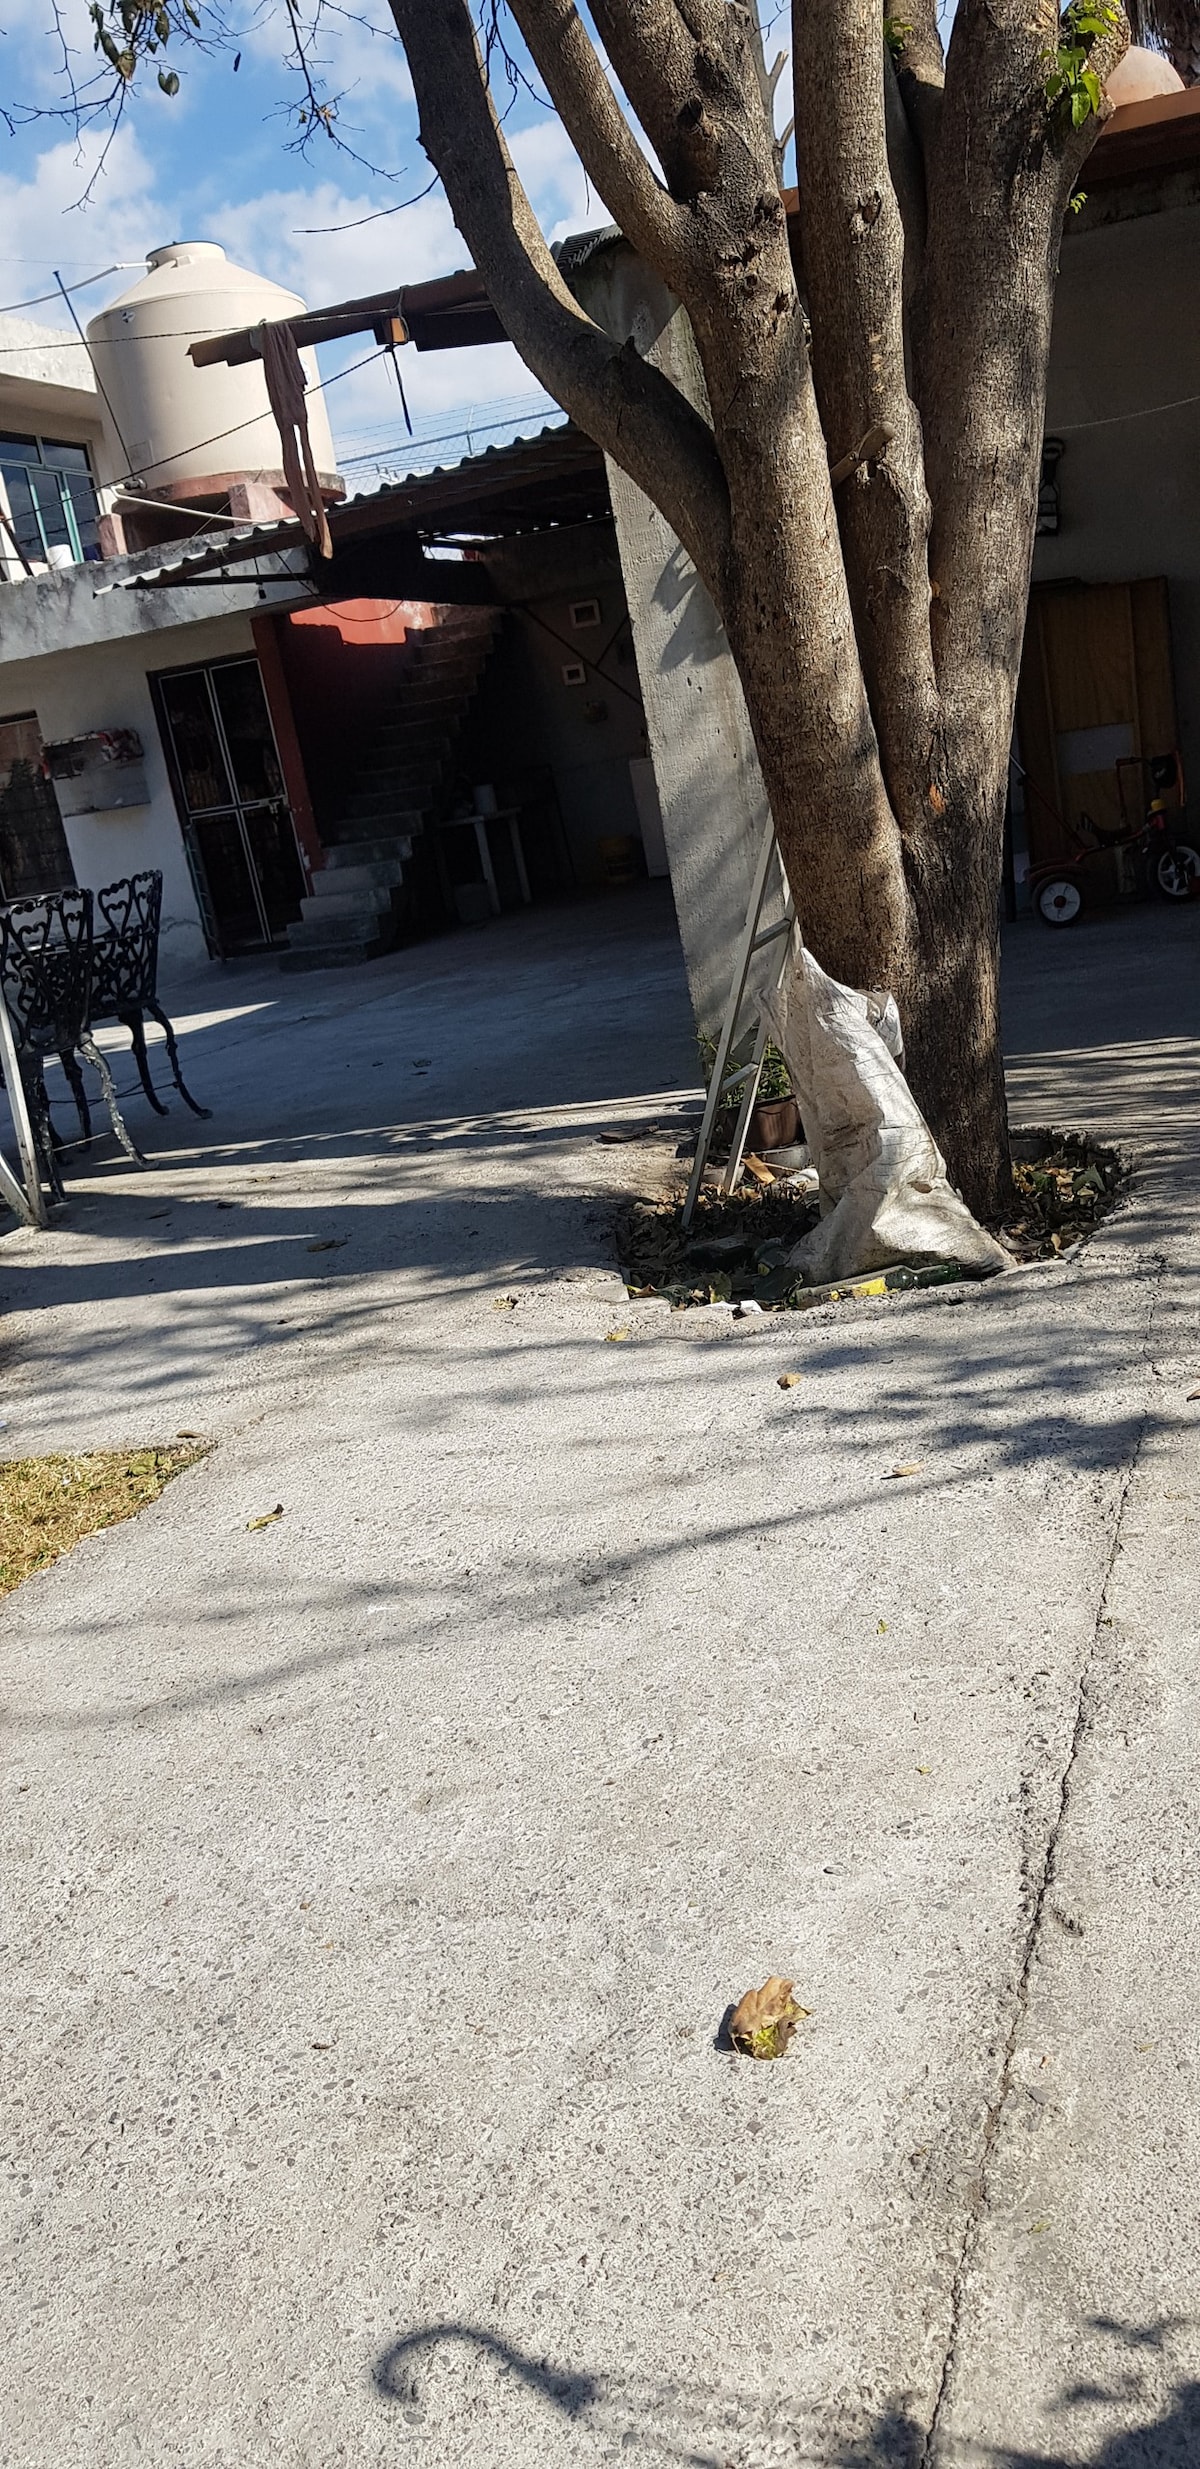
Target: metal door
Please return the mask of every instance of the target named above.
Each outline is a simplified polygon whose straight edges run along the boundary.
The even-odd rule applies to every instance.
[[[306,885],[257,659],[250,657],[161,674],[152,681],[189,861],[210,947],[221,957],[284,942],[288,925],[299,919]]]

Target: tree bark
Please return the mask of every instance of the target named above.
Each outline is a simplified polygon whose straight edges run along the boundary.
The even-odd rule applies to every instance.
[[[1008,754],[1033,540],[1054,279],[1062,218],[1097,122],[1077,132],[1046,97],[1047,51],[1059,37],[1056,0],[960,0],[944,65],[934,0],[912,0],[888,58],[877,0],[795,0],[793,35],[805,301],[797,288],[749,14],[730,0],[591,0],[594,25],[656,160],[643,153],[572,0],[510,0],[514,15],[580,156],[609,210],[689,315],[708,399],[698,405],[586,318],[562,282],[513,169],[476,49],[468,0],[390,0],[416,86],[423,142],[505,327],[532,370],[662,511],[688,550],[725,621],[801,926],[823,966],[846,981],[897,993],[914,1089],[971,1207],[994,1218],[1011,1198],[999,1033],[998,904]],[[1121,29],[1095,47],[1104,74],[1125,44]],[[829,467],[851,467],[836,490]]]

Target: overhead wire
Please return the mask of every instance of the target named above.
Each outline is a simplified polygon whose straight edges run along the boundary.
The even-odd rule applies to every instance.
[[[25,309],[58,300],[63,289],[73,292],[85,289],[119,271],[140,270],[143,261],[119,261],[95,274],[66,286],[59,285],[52,291],[0,308],[0,316],[17,314]]]
[[[411,440],[411,447],[422,455],[428,449],[466,439],[469,449],[473,438],[516,426],[519,415],[490,422],[471,422],[457,429],[427,437],[414,436]],[[388,451],[389,441],[385,441],[374,450],[340,457],[341,468],[349,470],[364,466],[385,466],[397,459]],[[546,408],[553,413],[561,408],[551,402]],[[406,451],[401,440],[401,452]]]
[[[139,344],[147,340],[190,340],[208,338],[212,332],[211,326],[199,329],[155,330],[149,333],[142,332],[104,336],[105,347],[113,343]],[[46,347],[45,334],[40,342],[28,345],[10,347],[0,334],[0,355],[7,357],[25,356],[44,351]],[[69,348],[89,348],[86,338],[81,343],[65,330],[47,329],[47,333],[61,337],[62,343]]]

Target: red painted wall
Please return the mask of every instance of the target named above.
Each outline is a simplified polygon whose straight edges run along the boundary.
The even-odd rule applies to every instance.
[[[370,736],[392,710],[405,669],[404,647],[411,634],[435,623],[435,611],[425,602],[358,599],[303,610],[271,620],[317,830],[334,818],[339,797],[347,790]]]

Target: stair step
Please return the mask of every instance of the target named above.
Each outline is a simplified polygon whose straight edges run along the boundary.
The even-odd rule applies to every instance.
[[[342,916],[339,910],[329,918],[298,918],[286,933],[286,947],[291,951],[314,951],[315,946],[335,946],[347,942],[352,951],[360,951],[364,943],[377,943],[393,921],[393,914],[382,915],[374,909],[354,909]]]
[[[411,840],[408,834],[365,836],[348,830],[346,839],[332,842],[327,848],[325,874],[334,871],[341,872],[360,865],[369,866],[377,862],[403,865],[403,861],[411,855]],[[314,883],[321,878],[316,874]]]
[[[443,766],[449,751],[446,747],[423,754],[420,749],[410,752],[399,746],[387,752],[385,758],[388,778],[397,781],[409,781],[416,779],[432,782]]]
[[[448,650],[439,655],[436,651],[421,652],[409,673],[409,689],[420,686],[439,691],[453,691],[460,683],[464,685],[476,676],[482,664],[482,656],[471,652]]]
[[[380,885],[373,888],[352,887],[345,891],[333,891],[322,896],[311,895],[301,901],[301,925],[315,927],[323,934],[336,930],[334,921],[354,918],[377,924],[393,913],[395,885]]]
[[[385,724],[373,741],[371,751],[375,753],[410,747],[417,740],[442,745],[468,708],[465,698],[445,715],[416,711]]]
[[[404,882],[404,861],[438,809],[439,785],[453,768],[458,733],[469,712],[504,618],[504,611],[470,608],[410,636],[402,678],[387,716],[370,737],[340,810],[326,833],[326,867],[314,877],[312,893],[291,936],[294,953],[284,966],[326,965],[388,947],[387,935],[395,936],[395,894]],[[327,963],[316,960],[317,947],[334,955]]]
[[[398,855],[366,861],[356,860],[332,869],[328,866],[314,874],[312,898],[323,908],[332,900],[341,901],[348,895],[364,896],[389,891],[403,882],[403,859]]]
[[[482,607],[477,610],[460,609],[440,621],[434,629],[417,629],[416,640],[422,644],[427,640],[446,642],[469,639],[483,641],[493,637],[503,619],[505,612],[500,608]]]
[[[350,966],[382,956],[394,947],[390,936],[373,938],[369,943],[338,944],[324,943],[310,947],[286,948],[280,953],[279,966],[282,973],[295,974],[330,968]]]
[[[373,831],[381,827],[402,832],[421,828],[422,814],[420,809],[413,809],[405,792],[398,792],[389,784],[378,788],[358,787],[351,792],[341,810],[341,820],[348,821],[356,818]]]

